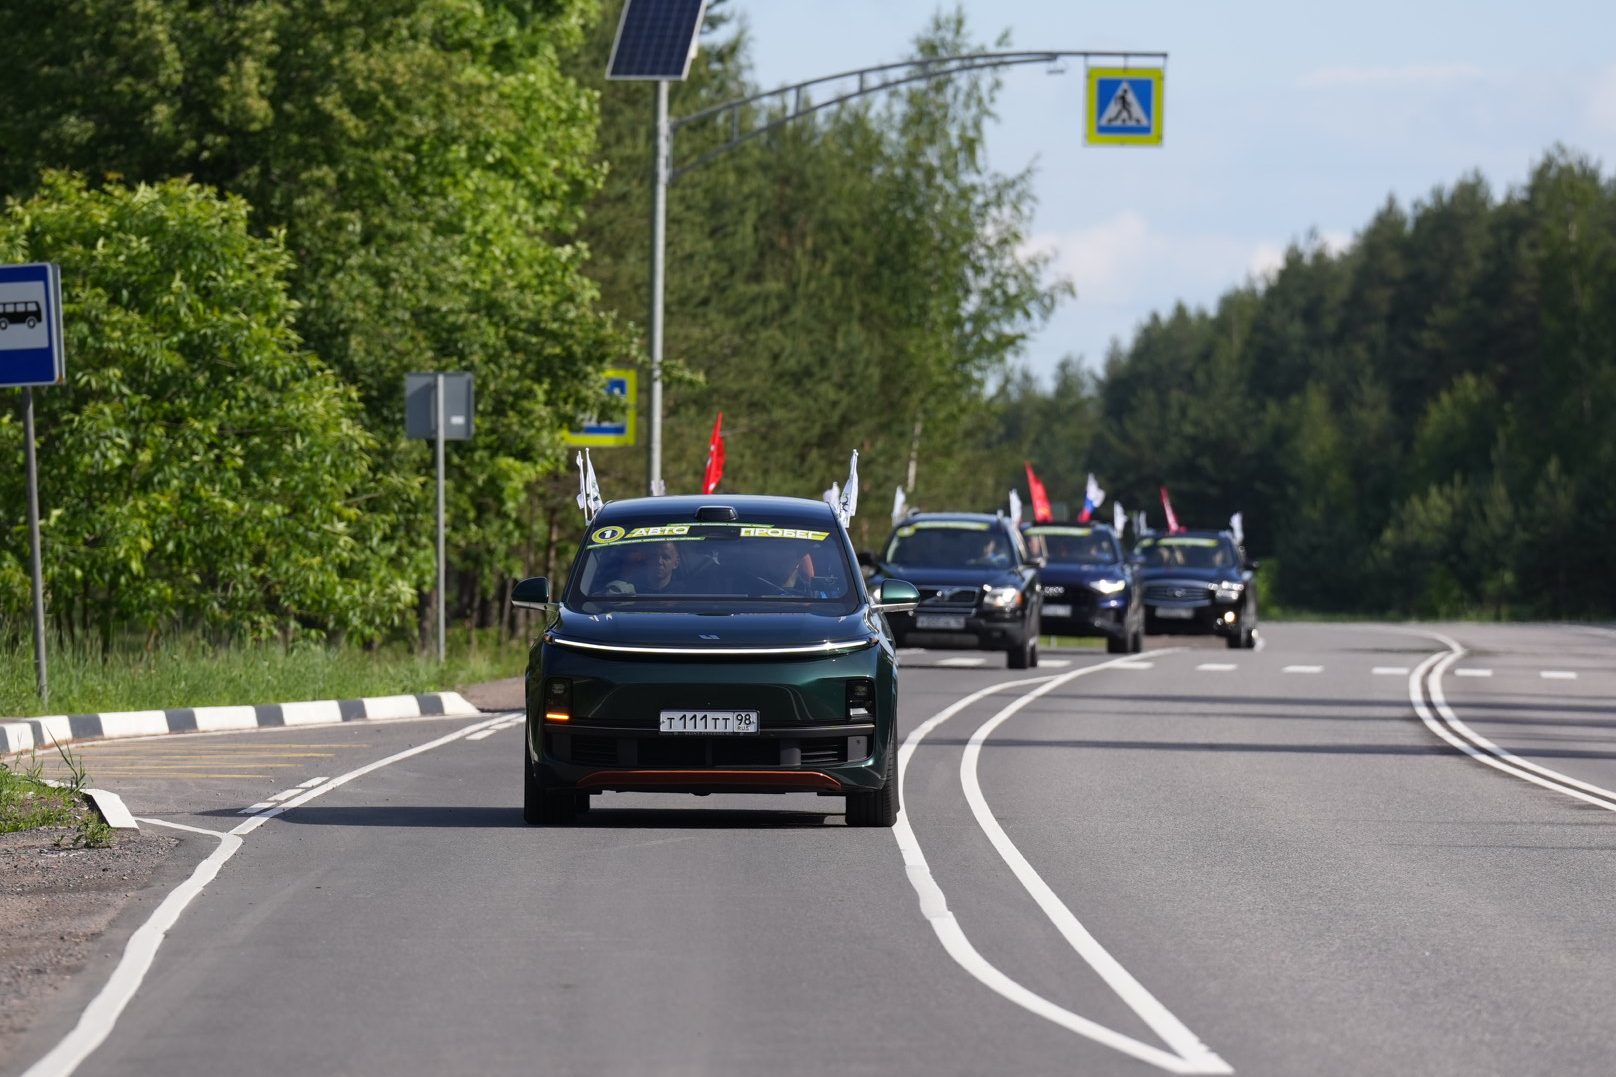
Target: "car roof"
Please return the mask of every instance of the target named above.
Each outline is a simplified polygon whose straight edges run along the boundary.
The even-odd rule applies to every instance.
[[[985,523],[997,523],[1009,527],[1009,519],[1001,515],[988,513],[952,512],[933,511],[911,513],[898,523],[898,527],[919,522],[937,521]]]
[[[592,527],[620,519],[651,517],[674,520],[694,520],[698,510],[704,507],[721,506],[733,508],[740,520],[767,518],[767,522],[802,521],[821,525],[836,518],[827,502],[813,499],[770,495],[683,495],[633,498],[607,503],[590,522]]]
[[[1139,537],[1139,541],[1144,541],[1148,539],[1157,539],[1181,537],[1212,538],[1227,538],[1234,543],[1233,534],[1227,530],[1200,528],[1185,528],[1177,531],[1160,531],[1152,530]]]

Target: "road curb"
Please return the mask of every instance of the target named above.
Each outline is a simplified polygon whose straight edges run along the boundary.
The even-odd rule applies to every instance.
[[[0,721],[0,757],[62,743],[191,732],[206,732],[275,727],[336,724],[350,721],[439,716],[473,716],[483,713],[457,692],[433,693],[243,706],[226,706],[48,716],[39,718]]]

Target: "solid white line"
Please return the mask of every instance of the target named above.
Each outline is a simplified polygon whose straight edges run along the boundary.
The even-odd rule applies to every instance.
[[[300,788],[310,788],[319,784],[327,780],[327,777],[316,777],[300,783]]]
[[[1573,671],[1549,670],[1544,670],[1539,672],[1541,679],[1571,680],[1577,679],[1577,673]]]
[[[1282,673],[1308,674],[1313,674],[1320,673],[1324,667],[1318,665],[1293,665],[1284,667],[1283,666]]]
[[[1481,678],[1490,677],[1494,674],[1491,668],[1484,668],[1466,667],[1452,670],[1453,674],[1457,677],[1472,677]]]
[[[1197,1073],[1228,1073],[1232,1070],[1121,965],[1082,924],[1029,863],[998,823],[982,793],[977,771],[982,745],[1000,725],[1027,705],[1073,678],[1105,667],[1095,666],[1055,679],[1014,700],[982,724],[971,737],[960,762],[960,778],[968,804],[985,834],[1008,866],[1069,944],[1134,1012]]]
[[[481,740],[491,736],[500,729],[496,728],[490,728],[470,735],[465,738],[469,741]]]
[[[1500,748],[1465,725],[1447,705],[1439,683],[1443,672],[1467,652],[1452,638],[1436,633],[1422,633],[1439,640],[1451,650],[1430,656],[1409,675],[1408,692],[1417,715],[1425,725],[1446,742],[1477,761],[1500,771],[1604,809],[1616,813],[1616,793],[1578,780],[1522,759]],[[1422,684],[1431,692],[1431,707],[1427,707]],[[1608,799],[1599,799],[1578,790],[1586,790]],[[1440,719],[1432,713],[1432,707],[1441,715]]]
[[[1199,671],[1224,672],[1237,670],[1237,664],[1231,663],[1209,663],[1201,663],[1195,668]]]
[[[939,660],[938,665],[942,666],[963,667],[975,667],[984,665],[987,660],[982,657],[952,657]]]
[[[219,840],[220,844],[193,872],[187,880],[171,891],[146,922],[132,934],[114,973],[85,1009],[74,1029],[48,1053],[23,1073],[22,1077],[67,1077],[103,1042],[138,989],[154,959],[161,942],[190,901],[217,875],[219,870],[241,846],[243,837],[271,818],[376,769],[455,741],[497,719],[478,721],[455,732],[376,761],[332,780],[329,785],[306,791],[300,797],[245,821],[226,834],[152,818],[143,821],[209,835]]]
[[[1382,675],[1405,676],[1409,673],[1409,667],[1403,666],[1377,666],[1372,669],[1372,674],[1377,675]]]
[[[923,851],[909,822],[907,811],[900,812],[893,833],[905,863],[907,877],[918,896],[921,911],[950,957],[983,985],[1026,1010],[1072,1032],[1173,1073],[1193,1074],[1233,1072],[1221,1059],[1190,1060],[1116,1032],[1054,1004],[1007,977],[976,950],[947,906],[947,899],[933,878]],[[901,802],[906,771],[916,748],[928,733],[965,708],[1001,689],[1067,681],[1099,669],[1123,668],[1124,658],[1053,677],[1035,677],[1003,682],[985,687],[960,699],[921,724],[905,740],[899,750],[898,775]]]

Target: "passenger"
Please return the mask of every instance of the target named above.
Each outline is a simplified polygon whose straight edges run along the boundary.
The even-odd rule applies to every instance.
[[[670,542],[636,544],[623,550],[616,578],[607,584],[606,591],[618,593],[649,594],[665,593],[675,589],[673,585],[681,562],[678,544]]]

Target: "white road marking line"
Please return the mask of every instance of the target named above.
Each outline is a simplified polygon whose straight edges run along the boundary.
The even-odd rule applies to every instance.
[[[300,784],[299,788],[310,788],[319,784],[327,780],[327,777],[314,777]]]
[[[1253,633],[1255,637],[1255,643],[1253,648],[1254,652],[1260,652],[1264,650],[1266,646],[1266,641],[1260,631],[1254,629]]]
[[[1409,673],[1409,667],[1403,666],[1377,666],[1372,669],[1372,675],[1382,675],[1405,676]]]
[[[1236,664],[1232,663],[1209,663],[1201,663],[1195,668],[1199,671],[1222,672],[1233,671],[1238,668]]]
[[[1154,668],[1155,663],[1151,661],[1134,659],[1132,660],[1123,660],[1116,663],[1110,667],[1115,669],[1134,670],[1146,670]]]
[[[1045,658],[1040,657],[1039,664],[1042,667],[1057,668],[1065,668],[1071,664],[1070,660],[1065,659]]]
[[[465,738],[469,741],[482,740],[498,732],[501,727],[497,728],[492,727],[470,735]]]
[[[1458,677],[1492,677],[1493,671],[1489,668],[1464,667],[1452,670],[1453,674]]]
[[[938,665],[956,667],[976,667],[984,665],[987,660],[982,657],[952,657],[939,660]]]
[[[303,792],[297,800],[275,806],[273,810],[247,820],[226,834],[149,818],[142,821],[210,835],[220,840],[219,846],[193,872],[189,878],[168,894],[148,919],[131,936],[111,977],[88,1005],[73,1029],[48,1053],[24,1072],[22,1077],[68,1077],[105,1040],[144,979],[162,941],[191,900],[216,877],[221,867],[242,846],[244,836],[294,805],[305,803],[371,771],[453,742],[487,726],[486,718],[436,739],[381,759],[331,780],[329,784]]]
[[[1173,1073],[1190,1074],[1228,1074],[1234,1071],[1185,1029],[1183,1035],[1164,1041],[1198,1045],[1199,1050],[1189,1057],[1167,1051],[1112,1030],[1054,1004],[1006,976],[976,950],[947,906],[947,898],[935,881],[905,811],[901,811],[893,831],[905,863],[907,876],[918,897],[921,911],[951,958],[982,984],[1026,1010],[1072,1032]],[[1105,669],[1121,667],[1127,659],[1117,659],[1052,677],[1038,677],[1002,682],[965,696],[917,727],[903,742],[898,759],[900,798],[905,774],[916,748],[928,733],[965,708],[998,690],[1043,683],[1041,691],[1022,697],[1015,706],[1022,706],[1043,692],[1081,676]],[[1115,966],[1127,980],[1137,984],[1120,966]],[[1171,1014],[1165,1014],[1169,1023],[1178,1024]],[[1095,941],[1092,948],[1104,954]]]
[[[254,814],[274,806],[272,802],[266,801],[257,803],[242,809],[237,814]]]
[[[1539,672],[1542,679],[1566,680],[1576,680],[1578,675],[1575,671],[1549,670],[1544,670]]]
[[[1421,663],[1409,676],[1408,691],[1416,713],[1424,724],[1446,742],[1477,761],[1493,768],[1609,811],[1616,812],[1616,792],[1568,776],[1518,757],[1483,737],[1459,719],[1447,703],[1441,687],[1441,677],[1447,668],[1464,656],[1466,650],[1452,638],[1436,633],[1412,630],[1441,642],[1451,649],[1446,653],[1434,654]],[[1424,691],[1429,691],[1431,707],[1426,706]],[[1433,707],[1440,718],[1432,714]]]
[[[1314,674],[1322,672],[1323,667],[1319,665],[1291,665],[1282,668],[1282,673],[1309,674]]]
[[[298,795],[305,790],[301,787],[294,787],[271,796],[267,799],[272,803],[278,803]]]

